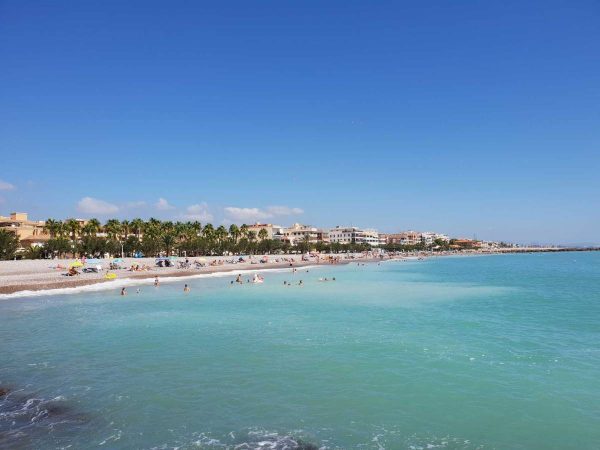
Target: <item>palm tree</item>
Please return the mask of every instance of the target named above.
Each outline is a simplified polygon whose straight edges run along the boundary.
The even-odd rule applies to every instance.
[[[120,235],[121,231],[122,230],[120,221],[117,219],[109,219],[104,226],[104,230],[109,238],[112,239],[117,240],[118,236]]]
[[[91,228],[93,231],[93,233],[98,233],[101,229],[101,224],[99,220],[95,218],[91,218],[87,223]]]
[[[65,228],[66,230],[70,235],[72,241],[75,242],[79,233],[81,229],[81,225],[80,222],[75,219],[71,218],[72,219],[68,219],[65,223]]]
[[[237,242],[240,236],[240,231],[239,227],[235,224],[231,224],[229,228],[229,233],[234,243],[238,243]]]
[[[125,241],[129,235],[131,231],[131,225],[129,221],[124,219],[121,223],[122,241]]]
[[[49,232],[51,238],[55,238],[60,234],[62,226],[62,222],[52,219],[48,218],[50,219],[47,219],[44,225],[44,229]]]
[[[190,231],[193,232],[194,236],[194,237],[198,237],[201,233],[202,231],[202,226],[200,222],[198,221],[194,221],[190,223]]]
[[[98,219],[92,218],[83,226],[81,230],[84,235],[89,236],[94,236],[97,234],[101,227],[101,225]]]
[[[244,224],[242,224],[240,228],[240,233],[242,237],[248,237],[249,230],[248,225]]]
[[[266,229],[262,227],[258,233],[258,238],[262,241],[263,241],[268,238],[268,233]]]
[[[13,259],[17,250],[19,246],[19,240],[16,234],[10,231],[4,229],[0,229],[0,260],[8,260]]]
[[[144,226],[144,222],[141,218],[136,218],[131,221],[130,225],[131,229],[134,233],[139,241]]]
[[[216,237],[219,242],[220,243],[221,243],[227,238],[228,234],[228,233],[224,226],[222,225],[216,229],[215,234]]]
[[[209,223],[205,225],[202,232],[203,236],[208,240],[210,240],[213,238],[214,232],[214,228],[212,224]]]
[[[154,218],[151,218],[145,223],[144,228],[144,233],[149,235],[153,237],[157,237],[160,233],[161,229],[161,225],[162,225],[160,221]]]
[[[169,256],[171,255],[171,251],[172,247],[175,243],[176,242],[174,232],[172,231],[166,231],[162,236],[162,243],[165,245],[166,249],[166,255]]]

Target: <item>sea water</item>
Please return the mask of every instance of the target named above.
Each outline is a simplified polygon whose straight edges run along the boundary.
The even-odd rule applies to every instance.
[[[119,296],[119,289],[0,300],[0,388],[10,391],[0,397],[0,448],[181,448],[229,448],[492,449],[591,449],[600,447],[600,253],[561,253],[437,258],[376,264],[332,266],[281,272],[263,272],[264,284],[229,284],[235,277],[181,280],[153,285],[129,286],[126,297]],[[191,293],[183,293],[184,282],[190,285]]]

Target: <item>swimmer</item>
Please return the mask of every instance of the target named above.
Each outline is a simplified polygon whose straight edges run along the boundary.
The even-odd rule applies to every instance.
[[[185,285],[184,288],[184,293],[186,293],[190,292],[190,288],[189,287],[186,283]]]
[[[286,285],[287,285],[287,281],[284,281],[283,284]]]
[[[303,284],[303,282],[301,279],[298,284],[300,286],[304,285]]]
[[[136,291],[137,294],[140,294],[141,290],[140,292],[140,288],[137,288]]]
[[[127,295],[126,290],[126,289],[124,286],[121,290],[120,295],[123,296]]]
[[[159,286],[159,280],[157,276],[156,275],[154,282],[154,286],[157,287]]]
[[[333,276],[332,281],[336,281],[336,278],[334,277]]]

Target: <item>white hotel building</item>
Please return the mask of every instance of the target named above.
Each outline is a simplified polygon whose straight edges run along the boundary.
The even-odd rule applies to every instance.
[[[329,230],[329,242],[334,243],[348,244],[353,243],[366,243],[372,246],[379,246],[380,243],[379,234],[376,230],[369,230],[371,229],[362,230],[356,227],[342,227],[338,226]]]

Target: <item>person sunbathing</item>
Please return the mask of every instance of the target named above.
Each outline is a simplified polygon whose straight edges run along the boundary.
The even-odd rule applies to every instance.
[[[74,268],[76,267],[71,267],[67,273],[66,275],[69,276],[73,276],[81,274]]]

